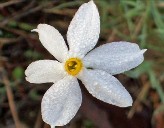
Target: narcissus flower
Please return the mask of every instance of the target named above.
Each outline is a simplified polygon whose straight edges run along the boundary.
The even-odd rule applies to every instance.
[[[52,60],[41,60],[31,63],[27,68],[25,72],[26,76],[26,80],[32,83],[45,83],[50,82],[54,83],[47,91],[44,95],[42,100],[41,107],[42,117],[45,122],[51,125],[51,127],[66,125],[74,117],[78,110],[81,105],[82,99],[81,91],[77,79],[81,80],[89,92],[95,97],[107,103],[115,105],[121,107],[127,107],[132,105],[132,99],[130,95],[122,85],[113,75],[121,73],[131,69],[137,66],[142,63],[144,59],[143,54],[146,50],[141,50],[137,44],[122,41],[120,42],[114,42],[105,44],[98,47],[91,51],[90,50],[94,48],[98,40],[100,31],[100,20],[98,11],[96,6],[93,1],[83,4],[78,10],[69,26],[67,34],[67,38],[69,49],[60,33],[53,27],[49,25],[45,24],[39,24],[37,28],[31,31],[38,32],[40,41],[43,45],[58,61]]]

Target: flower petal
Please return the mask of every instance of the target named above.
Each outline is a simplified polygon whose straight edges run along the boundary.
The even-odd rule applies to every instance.
[[[115,42],[111,43],[105,44],[95,49],[89,53],[84,57],[84,66],[94,68],[106,71],[111,74],[118,74],[129,70],[136,67],[143,62],[144,59],[143,54],[146,50],[147,49],[140,50],[139,46],[138,45],[134,43],[124,42]]]
[[[78,110],[81,105],[82,100],[82,96],[80,88],[78,82],[76,78],[71,76],[66,76],[66,77],[50,87],[43,97],[41,105],[42,115],[43,120],[47,123],[51,125],[51,127],[57,126],[61,126],[65,125],[74,117]]]
[[[111,75],[103,71],[97,70],[91,70],[85,69],[80,75],[79,73],[79,78],[83,83],[87,89],[92,95],[98,99],[99,99],[110,104],[112,104],[121,107],[127,107],[132,105],[132,99],[130,95],[127,91],[117,79]]]
[[[26,80],[30,82],[31,83],[43,83],[52,82],[54,83],[59,80],[65,77],[66,73],[65,72],[62,64],[57,61],[49,60],[38,60],[40,61],[36,61],[30,64],[27,68],[25,72],[26,78]]]
[[[39,33],[39,38],[44,47],[58,60],[61,62],[63,62],[66,57],[66,56],[68,53],[68,49],[62,36],[59,32],[58,30],[57,30],[53,27],[49,25],[45,24],[39,24],[37,28],[38,29],[35,29],[31,30]]]
[[[82,57],[93,48],[96,44],[99,37],[100,29],[100,20],[98,11],[96,6],[93,1],[90,1],[90,2],[83,4],[79,9],[72,20],[68,29],[67,36],[68,43],[70,48],[70,52],[71,56],[75,56]]]

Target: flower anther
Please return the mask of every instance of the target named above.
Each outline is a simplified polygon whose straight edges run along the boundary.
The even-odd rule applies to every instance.
[[[77,58],[72,58],[68,59],[65,63],[65,68],[66,72],[70,75],[75,76],[82,70],[83,64],[81,59]]]

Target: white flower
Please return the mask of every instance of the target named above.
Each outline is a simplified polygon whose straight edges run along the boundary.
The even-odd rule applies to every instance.
[[[25,72],[26,76],[26,80],[32,83],[45,83],[50,82],[54,83],[48,90],[43,97],[42,101],[41,106],[42,117],[45,122],[51,125],[51,127],[60,126],[67,124],[74,117],[78,110],[81,105],[82,99],[81,91],[78,83],[77,78],[82,81],[82,82],[90,93],[95,97],[107,103],[122,107],[127,107],[132,105],[132,99],[130,95],[122,85],[113,75],[124,72],[133,68],[137,66],[142,63],[144,59],[143,54],[146,50],[141,50],[137,44],[125,42],[114,42],[103,45],[91,51],[90,50],[94,48],[98,40],[100,31],[100,20],[98,11],[96,6],[91,0],[90,2],[83,4],[79,9],[75,15],[68,29],[67,35],[67,39],[69,47],[69,51],[63,38],[60,33],[56,29],[49,25],[45,24],[39,24],[37,29],[31,30],[39,33],[39,38],[44,47],[59,61],[51,60],[41,60],[34,62],[28,66]]]

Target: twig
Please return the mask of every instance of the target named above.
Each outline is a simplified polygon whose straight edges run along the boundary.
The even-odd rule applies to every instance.
[[[143,100],[145,96],[148,92],[148,91],[150,88],[150,83],[148,82],[146,82],[143,87],[137,98],[134,103],[131,109],[128,114],[128,118],[132,118],[134,114],[137,107],[142,100],[143,102]]]
[[[7,58],[6,58],[2,56],[0,56],[0,61],[7,61]]]
[[[50,2],[43,5],[40,5],[36,7],[28,9],[29,10],[23,10],[23,12],[19,12],[15,14],[14,15],[14,16],[7,18],[0,22],[3,22],[0,24],[4,25],[8,24],[9,21],[13,20],[17,20],[28,15],[32,13],[34,13],[41,10],[42,9],[48,6],[52,5],[52,2]]]
[[[75,11],[77,10],[73,9],[63,9],[65,10],[57,9],[53,9],[55,10],[49,9],[44,9],[44,12],[47,13],[57,14],[67,16],[73,16],[71,15],[75,14]]]
[[[116,37],[116,33],[115,29],[114,29],[109,37],[108,36],[107,42],[111,42],[114,41],[115,35]]]
[[[143,15],[138,22],[138,24],[136,26],[135,30],[132,35],[132,39],[135,43],[136,37],[139,33],[142,28],[143,24],[143,23],[146,18],[145,18],[147,13],[144,13]]]
[[[5,44],[17,42],[21,40],[23,38],[19,37],[17,38],[0,38],[0,45],[3,44]]]
[[[13,0],[11,1],[10,1],[3,3],[0,4],[0,8],[5,8],[3,7],[9,6],[13,4],[18,4],[16,3],[25,2],[22,0]]]
[[[0,23],[0,28],[15,34],[20,36],[28,40],[29,39],[36,39],[33,37],[29,36],[29,34],[27,32],[20,30],[12,28],[9,28]]]
[[[16,128],[21,128],[21,125],[18,115],[16,108],[16,106],[14,100],[12,91],[10,87],[10,83],[7,77],[5,76],[3,76],[3,81],[5,85],[8,99],[10,109],[15,123]]]
[[[4,25],[8,24],[9,21],[13,20],[17,20],[30,14],[40,10],[42,9],[42,6],[38,6],[34,8],[33,8],[28,11],[23,12],[18,15],[19,14],[12,16],[14,17],[8,18],[2,21],[3,26]]]
[[[157,7],[162,8],[164,8],[164,2],[160,1],[162,2],[157,3]]]

